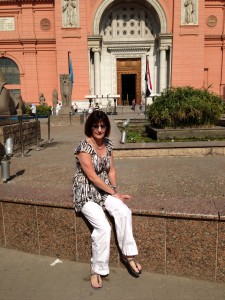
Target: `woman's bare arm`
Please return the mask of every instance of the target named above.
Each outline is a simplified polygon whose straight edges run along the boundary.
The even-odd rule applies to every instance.
[[[94,169],[91,157],[91,155],[87,153],[81,152],[77,155],[77,156],[84,172],[88,178],[95,186],[109,194],[113,195],[114,196],[123,201],[124,200],[130,200],[132,196],[125,194],[124,195],[117,192],[115,194],[115,191],[100,178],[96,173]],[[114,176],[112,173],[111,176]],[[111,172],[115,172],[115,170]]]
[[[114,162],[113,153],[110,158],[110,169],[108,175],[111,185],[115,186],[117,185],[116,176],[116,172],[114,164]]]

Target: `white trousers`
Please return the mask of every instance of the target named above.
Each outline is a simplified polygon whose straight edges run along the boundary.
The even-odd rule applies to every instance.
[[[103,275],[109,274],[109,261],[110,249],[111,227],[101,206],[93,202],[88,202],[82,207],[82,212],[87,219],[93,227],[92,238],[92,257],[91,261],[92,265],[92,270],[98,274]],[[120,200],[115,197],[109,195],[105,202],[105,208],[109,213],[114,218],[118,244],[123,255],[128,256],[134,256],[138,254],[136,243],[133,236],[132,223],[132,213],[130,209]]]

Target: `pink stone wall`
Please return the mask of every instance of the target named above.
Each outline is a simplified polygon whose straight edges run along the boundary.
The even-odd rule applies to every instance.
[[[199,14],[198,19],[199,25],[195,25],[181,26],[181,1],[175,1],[175,10],[173,32],[173,46],[172,69],[172,82],[171,80],[173,86],[179,86],[190,85],[197,88],[201,88],[203,86],[204,62],[204,2],[203,0],[199,0]]]
[[[80,27],[75,29],[62,28],[61,1],[41,1],[14,1],[9,3],[0,1],[0,17],[15,17],[15,31],[1,31],[0,48],[0,55],[13,59],[19,68],[21,81],[21,85],[11,85],[7,88],[21,88],[23,99],[27,102],[38,103],[39,94],[43,92],[48,104],[52,105],[52,89],[57,89],[59,93],[59,99],[61,99],[60,93],[59,74],[68,73],[68,52],[70,52],[73,64],[73,69],[75,82],[71,99],[80,100],[90,93],[89,88],[88,46],[87,41],[88,35],[92,35],[95,15],[98,7],[102,4],[102,0],[79,0]],[[224,18],[225,10],[223,1],[212,1],[198,0],[198,25],[181,26],[181,0],[160,0],[159,4],[165,12],[167,23],[167,33],[173,33],[171,85],[176,86],[190,85],[198,88],[210,86],[210,90],[225,96],[225,44],[224,40],[225,32]],[[206,22],[209,15],[215,15],[218,19],[216,27],[209,27]],[[41,30],[40,22],[43,18],[50,19],[51,25],[50,30]],[[150,5],[150,1],[142,0],[143,4]]]
[[[87,38],[86,15],[86,1],[80,1],[79,5],[80,11],[80,28],[73,29],[67,28],[62,28],[61,7],[61,1],[56,1],[55,6],[56,33],[57,47],[57,56],[56,61],[58,74],[68,73],[68,52],[69,50],[72,59],[74,78],[74,85],[72,97],[74,99],[84,99],[85,95],[89,94],[89,77],[88,54]],[[59,86],[59,76],[58,78],[58,88]]]
[[[15,3],[8,6],[2,2],[0,6],[0,17],[6,17],[10,16],[15,18],[15,31],[1,31],[0,52],[5,53],[2,55],[13,60],[17,63],[20,73],[21,85],[7,85],[7,88],[14,89],[20,88],[23,99],[27,102],[38,103],[39,92],[43,92],[48,102],[51,103],[52,93],[53,89],[57,87],[56,45],[55,40],[54,9],[53,2],[46,3],[45,1],[35,2],[34,5],[25,1],[22,3]],[[51,26],[50,30],[46,31],[41,30],[40,22],[43,18],[47,18],[51,21]]]
[[[172,70],[172,85],[177,86],[190,85],[197,88],[205,87],[212,91],[222,95],[225,99],[225,78],[224,71],[225,73],[224,55],[225,57],[224,35],[224,4],[220,1],[210,1],[198,0],[198,25],[181,26],[180,23],[181,16],[180,15],[180,1],[175,1],[175,10],[173,32],[173,47]],[[215,27],[209,27],[207,24],[207,20],[210,15],[213,15],[217,17],[217,23]]]

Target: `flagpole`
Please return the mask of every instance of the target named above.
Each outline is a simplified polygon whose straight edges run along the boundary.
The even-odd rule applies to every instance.
[[[67,57],[68,63],[68,74],[70,69],[69,65],[70,57],[69,58],[70,54],[70,51],[68,51],[68,59]]]
[[[147,72],[147,63],[149,55],[146,55],[146,69],[145,73],[146,71],[145,76],[146,83],[145,98],[145,114],[146,112],[147,100],[147,92],[146,94],[147,88],[147,78],[146,80]],[[145,115],[146,118],[146,113]]]
[[[149,59],[149,55],[146,55],[146,69],[145,78],[146,84],[145,99],[145,105],[147,105],[147,96],[148,98],[151,94],[152,87],[151,78],[150,72]]]

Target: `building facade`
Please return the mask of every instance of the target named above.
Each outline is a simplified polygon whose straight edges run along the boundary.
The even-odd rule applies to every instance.
[[[146,83],[145,78],[147,58],[149,62],[152,87],[151,96],[157,95],[170,86],[185,86],[189,85],[198,88],[206,88],[220,95],[225,99],[225,0],[219,0],[93,0],[0,0],[0,66],[5,74],[8,88],[15,93],[20,93],[26,102],[38,103],[39,96],[43,94],[48,104],[52,105],[52,93],[55,88],[60,98],[60,85],[59,78],[60,74],[68,74],[69,70],[68,56],[71,60],[74,79],[72,98],[75,102],[83,101],[87,95],[93,95],[102,106],[107,105],[111,95],[119,95],[118,105],[130,104],[135,97],[138,104],[145,97]]]

